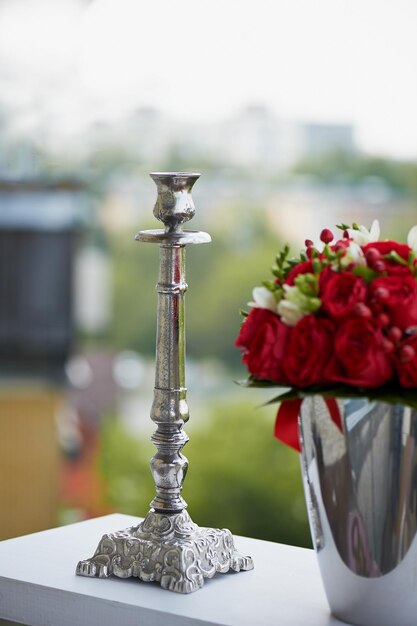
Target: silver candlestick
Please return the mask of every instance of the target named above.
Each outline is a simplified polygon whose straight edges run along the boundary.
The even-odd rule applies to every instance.
[[[182,486],[188,467],[188,461],[181,451],[188,439],[182,425],[189,419],[185,382],[185,351],[184,296],[187,286],[185,279],[185,245],[207,243],[212,240],[206,232],[183,230],[183,224],[196,214],[190,191],[200,174],[192,173],[167,172],[150,174],[159,189],[154,211],[155,217],[164,223],[166,229],[141,231],[135,236],[138,241],[160,244],[160,267],[157,287],[158,299],[155,384],[151,418],[158,426],[151,439],[158,449],[150,464],[156,487],[156,494],[146,518],[137,526],[103,536],[93,557],[78,563],[76,573],[83,576],[107,578],[112,574],[124,578],[133,576],[145,581],[158,581],[164,589],[188,594],[203,586],[204,578],[211,578],[217,572],[248,570],[253,568],[252,557],[241,557],[236,551],[231,533],[226,529],[199,528],[191,519],[186,510],[187,505],[181,495]]]

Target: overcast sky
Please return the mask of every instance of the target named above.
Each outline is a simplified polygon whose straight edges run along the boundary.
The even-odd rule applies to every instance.
[[[152,105],[176,118],[198,120],[217,119],[231,114],[246,104],[266,104],[283,117],[310,121],[351,122],[356,126],[358,142],[366,150],[401,157],[417,157],[417,0],[228,0],[92,0],[0,0],[0,98],[17,110],[27,108],[34,116],[43,109],[70,130],[87,119],[116,116],[139,106]]]

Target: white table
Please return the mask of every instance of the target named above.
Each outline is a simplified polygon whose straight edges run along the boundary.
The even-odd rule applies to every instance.
[[[92,556],[99,540],[103,534],[136,525],[139,520],[130,516],[114,514],[63,527],[4,541],[0,545],[0,617],[33,626],[78,626],[86,624],[96,626],[331,626],[343,625],[340,621],[330,616],[313,550],[306,549],[236,536],[236,544],[239,551],[254,557],[255,569],[247,572],[219,574],[210,580],[206,580],[203,588],[192,594],[183,595],[163,590],[155,583],[146,583],[133,579],[103,579],[79,577],[74,574],[77,561]]]

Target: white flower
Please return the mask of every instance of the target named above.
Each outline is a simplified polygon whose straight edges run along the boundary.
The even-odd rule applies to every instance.
[[[287,300],[283,299],[278,304],[278,314],[281,316],[282,322],[289,326],[295,326],[300,319],[305,315],[296,304]]]
[[[252,293],[253,301],[249,302],[248,305],[257,308],[269,309],[275,313],[277,312],[277,303],[274,294],[269,290],[265,287],[255,287]]]
[[[416,253],[417,253],[417,225],[416,225],[411,228],[411,229],[408,234],[407,239],[407,243],[410,248]]]
[[[360,265],[367,265],[366,259],[364,254],[359,244],[351,241],[349,245],[346,249],[345,255],[341,257],[340,262],[342,268],[344,268],[351,264]],[[336,270],[336,267],[332,268]]]
[[[372,242],[378,241],[380,236],[380,228],[378,220],[374,220],[369,231],[367,228],[362,225],[359,226],[359,230],[352,229],[348,229],[349,236],[354,242],[360,246],[364,246]]]
[[[301,293],[297,286],[284,285],[285,295],[283,299],[278,304],[277,310],[282,319],[283,322],[289,326],[295,326],[298,321],[308,313],[308,299],[305,295]]]

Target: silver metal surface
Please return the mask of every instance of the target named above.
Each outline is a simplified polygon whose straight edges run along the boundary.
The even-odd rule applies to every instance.
[[[324,585],[332,613],[342,620],[363,626],[417,626],[417,412],[407,407],[358,399],[338,401],[343,423],[343,432],[339,431],[330,418],[325,404],[320,397],[305,399],[302,407],[300,425],[302,444],[302,469],[311,530]]]
[[[151,509],[143,522],[136,527],[103,537],[93,557],[78,564],[76,573],[85,576],[107,577],[113,574],[120,577],[135,576],[146,581],[157,581],[166,589],[183,593],[195,591],[202,586],[205,578],[211,578],[217,572],[248,570],[253,568],[252,557],[241,557],[236,551],[230,531],[223,529],[200,528],[194,524],[185,509],[187,505],[181,494],[183,483],[189,464],[181,449],[189,440],[182,427],[189,418],[185,382],[185,335],[184,296],[187,286],[185,279],[185,244],[208,243],[211,238],[207,233],[181,230],[183,223],[193,217],[195,211],[190,190],[200,174],[167,172],[150,174],[159,189],[154,211],[155,216],[165,224],[165,230],[140,231],[135,238],[140,241],[159,244],[160,252],[159,280],[157,285],[158,299],[155,386],[151,418],[158,427],[151,438],[158,451],[151,460],[151,469],[156,488],[156,495],[151,504]]]
[[[158,193],[153,212],[155,217],[164,223],[167,232],[177,232],[182,229],[182,224],[191,219],[195,213],[195,208],[191,194],[191,190],[194,184],[200,175],[199,173],[177,172],[157,172],[149,174],[157,185]]]
[[[121,578],[136,577],[146,582],[159,582],[162,588],[182,593],[190,593],[203,586],[204,578],[212,578],[216,572],[224,573],[230,570],[237,571],[253,568],[250,557],[241,557],[236,551],[231,533],[224,529],[200,528],[193,523],[186,510],[172,516],[150,511],[144,521],[137,526],[103,536],[93,557],[78,564],[76,573],[85,576],[105,578],[113,574]]]

